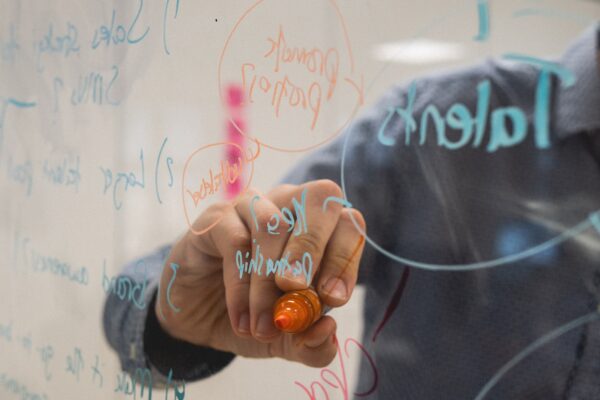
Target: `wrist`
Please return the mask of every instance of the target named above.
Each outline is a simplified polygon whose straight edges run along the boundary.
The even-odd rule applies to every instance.
[[[236,355],[231,353],[191,343],[173,336],[162,326],[160,312],[156,306],[156,294],[151,303],[154,313],[149,311],[144,332],[144,351],[150,364],[164,375],[168,375],[171,370],[175,379],[193,380],[209,376],[219,371],[230,363]]]

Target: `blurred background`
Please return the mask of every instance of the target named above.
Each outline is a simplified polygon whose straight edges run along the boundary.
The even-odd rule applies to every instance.
[[[243,1],[77,1],[55,0],[45,2],[0,0],[0,251],[3,255],[0,267],[0,399],[19,398],[6,382],[10,379],[49,399],[66,398],[106,399],[130,397],[115,391],[121,381],[118,360],[102,336],[103,277],[114,277],[126,263],[174,240],[187,229],[186,216],[190,221],[211,203],[226,198],[223,189],[195,204],[185,195],[216,170],[232,147],[212,144],[234,141],[255,154],[261,142],[258,159],[244,165],[243,183],[267,192],[303,156],[332,139],[377,100],[387,88],[436,71],[459,68],[512,52],[554,59],[587,27],[600,19],[600,2],[589,0],[443,0]],[[323,382],[320,370],[275,360],[237,360],[216,376],[186,386],[186,399],[304,399],[308,396],[296,382],[308,387],[315,381]],[[332,313],[338,321],[338,338],[361,340],[361,304],[363,293],[359,288],[349,305]],[[290,49],[315,50],[304,64],[277,61],[276,52],[285,50],[283,43]],[[352,350],[342,356],[351,392],[362,352]],[[227,94],[232,87],[245,93],[243,104],[233,107]],[[346,398],[341,390],[324,384],[331,400]],[[59,272],[66,265],[86,278],[72,279]],[[340,358],[329,367],[342,378]],[[277,99],[286,81],[288,98]],[[152,395],[161,399],[164,394],[156,390]],[[237,129],[245,135],[234,139]]]

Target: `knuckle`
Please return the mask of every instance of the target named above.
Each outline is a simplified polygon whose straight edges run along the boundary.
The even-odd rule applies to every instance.
[[[264,209],[260,211],[258,210],[255,211],[256,215],[256,222],[258,223],[259,227],[259,231],[262,231],[267,229],[267,225],[270,224],[273,219],[273,215],[277,213],[276,212],[272,212],[272,210],[264,210]]]
[[[354,270],[347,268],[352,265],[351,254],[348,254],[337,252],[334,253],[329,255],[327,259],[327,266],[328,275],[333,275],[339,278],[344,278],[342,277],[353,274]]]
[[[304,356],[302,362],[306,365],[317,368],[323,368],[329,365],[333,360],[337,354],[337,350],[335,346],[328,346],[324,349],[314,350],[308,351]]]
[[[262,198],[262,194],[257,188],[251,187],[245,191],[236,199],[231,200],[230,203],[232,206],[237,208],[242,207],[247,207],[254,197],[257,196],[259,197],[259,203]]]
[[[340,217],[341,222],[353,225],[353,220],[361,229],[366,230],[366,222],[362,213],[356,209],[353,208],[349,209],[344,209]]]
[[[248,198],[250,199],[254,197],[254,196],[258,196],[262,197],[262,193],[259,190],[259,189],[253,186],[253,187],[248,188],[244,194],[244,198]]]
[[[310,253],[313,257],[318,254],[320,254],[324,246],[321,239],[320,235],[313,230],[304,233],[296,238],[291,244],[289,249],[292,255],[300,256],[302,254],[306,252]]]
[[[342,190],[338,184],[332,180],[328,179],[321,179],[323,180],[314,181],[312,184],[316,192],[322,196],[326,197],[333,196],[338,197],[342,197],[343,193]]]
[[[231,210],[231,206],[227,203],[222,202],[218,202],[211,205],[202,212],[195,220],[192,226],[196,229],[200,229],[205,226],[222,217],[230,210]]]
[[[270,194],[281,193],[290,192],[296,189],[297,187],[297,185],[289,184],[285,183],[287,184],[282,184],[277,186],[273,189],[271,190]]]
[[[236,229],[228,233],[228,238],[230,246],[236,248],[247,248],[251,241],[251,237],[249,233],[245,230],[240,229]]]

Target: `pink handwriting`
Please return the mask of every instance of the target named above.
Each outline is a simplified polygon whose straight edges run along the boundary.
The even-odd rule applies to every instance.
[[[322,368],[320,374],[321,380],[332,388],[340,390],[344,400],[349,400],[348,385],[348,381],[344,361],[344,355],[341,350],[340,343],[336,339],[338,357],[340,364],[340,370],[341,376],[337,374],[328,368]],[[367,391],[361,392],[354,392],[353,394],[360,397],[371,395],[376,390],[378,383],[378,372],[373,359],[364,346],[358,340],[351,338],[347,338],[344,343],[344,349],[345,357],[349,358],[348,350],[349,344],[354,344],[362,353],[370,365],[372,370],[373,382],[371,386]],[[325,385],[318,380],[311,382],[308,388],[303,384],[297,381],[293,382],[297,385],[307,394],[309,399],[313,400],[317,400],[317,387],[325,400],[330,400],[329,392]]]

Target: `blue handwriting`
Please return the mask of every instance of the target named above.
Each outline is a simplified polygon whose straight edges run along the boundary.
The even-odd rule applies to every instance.
[[[91,367],[92,373],[92,382],[95,383],[96,381],[97,376],[99,380],[99,385],[98,383],[99,388],[103,388],[103,375],[100,370],[99,365],[99,357],[97,354],[95,357],[95,364]]]
[[[265,264],[265,259],[260,249],[260,245],[256,245],[254,252],[254,257],[251,258],[250,252],[246,251],[245,256],[240,249],[236,251],[236,265],[238,269],[240,279],[243,278],[244,273],[262,275],[263,271],[263,265],[266,264],[266,270],[265,275],[267,276],[278,274],[283,277],[288,270],[292,272],[293,276],[303,275],[306,279],[307,285],[310,285],[313,268],[313,261],[310,253],[306,252],[303,255],[301,261],[297,260],[293,268],[289,261],[289,252],[279,259],[275,259],[267,258]],[[252,241],[256,244],[256,240]]]
[[[112,169],[100,167],[104,178],[104,188],[103,193],[105,194],[112,188],[113,205],[116,210],[120,210],[122,206],[122,200],[118,193],[127,192],[129,188],[134,188],[138,187],[142,189],[146,189],[145,170],[145,161],[143,149],[141,147],[139,156],[140,164],[140,171],[141,179],[139,180],[134,172],[121,172],[115,173]],[[164,138],[156,158],[154,172],[155,195],[159,204],[163,204],[160,194],[159,176],[161,175],[162,167],[166,167],[168,175],[168,187],[172,188],[174,186],[173,163],[173,158],[169,156],[165,157],[163,162],[163,154],[168,138]],[[123,188],[120,192],[120,184]]]
[[[437,142],[439,146],[452,150],[460,149],[471,142],[473,147],[481,146],[486,129],[490,105],[491,85],[489,80],[484,80],[477,85],[478,98],[475,115],[472,115],[467,106],[461,103],[455,103],[448,109],[444,118],[435,104],[429,104],[420,116],[420,146],[425,144],[429,121],[433,122],[437,136]],[[526,56],[514,55],[507,55],[506,58],[535,65],[541,68],[535,95],[534,126],[534,140],[537,148],[544,149],[550,147],[549,118],[549,110],[551,83],[550,79],[552,74],[558,75],[566,86],[571,86],[575,81],[574,77],[569,71],[549,62]],[[527,118],[525,112],[517,106],[496,108],[491,114],[491,128],[490,137],[486,151],[494,152],[501,148],[515,146],[524,141],[527,135]],[[413,109],[416,96],[416,85],[414,81],[410,86],[407,95],[406,106],[397,108],[389,108],[388,114],[378,132],[378,139],[381,144],[387,146],[395,145],[396,139],[384,134],[394,115],[399,117],[404,121],[405,144],[410,145],[411,135],[417,130],[417,122],[413,114]],[[461,133],[457,141],[452,141],[446,134],[446,126]],[[512,126],[512,131],[507,127]]]
[[[140,396],[143,399],[146,388],[148,389],[148,399],[152,399],[153,380],[151,371],[146,368],[137,368],[132,376],[123,372],[117,375],[117,385],[113,391],[117,393],[122,393],[131,396],[131,394],[135,400],[137,396],[138,383]],[[172,382],[173,378],[173,373],[171,368],[167,377],[167,382],[165,388],[165,400],[168,398],[169,390],[172,386],[174,390],[174,399],[179,400],[184,400],[185,396],[185,382],[182,381],[183,390],[180,392],[178,386]]]
[[[17,163],[13,164],[12,156],[9,156],[7,163],[7,177],[11,180],[25,187],[26,189],[26,194],[28,197],[31,195],[32,189],[33,176],[32,169],[32,164],[30,160],[26,160],[25,162],[21,163]]]
[[[307,187],[302,192],[300,202],[295,198],[291,199],[294,207],[295,216],[289,208],[285,207],[281,208],[281,218],[280,218],[278,214],[273,214],[267,224],[267,233],[274,235],[279,235],[278,231],[281,219],[289,226],[287,232],[291,232],[298,223],[298,229],[294,231],[294,236],[298,236],[303,233],[307,233],[308,231],[306,213],[306,197]],[[250,212],[253,219],[256,231],[260,230],[255,210],[255,203],[261,198],[258,196],[254,196],[250,204]]]
[[[12,378],[5,373],[0,373],[0,387],[4,389],[5,391],[10,392],[18,396],[22,399],[33,400],[48,400],[47,394],[39,394],[31,392],[26,385],[13,378]]]
[[[119,68],[116,64],[111,67],[112,75],[109,80],[103,73],[97,72],[90,72],[89,74],[81,75],[79,77],[77,85],[71,92],[71,104],[75,106],[89,103],[97,105],[101,105],[105,104],[113,106],[118,106],[121,102],[112,96],[111,91],[115,83],[119,77]]]
[[[81,285],[88,285],[89,281],[88,269],[84,266],[75,268],[69,263],[52,256],[44,255],[32,246],[29,238],[21,235],[17,232],[15,235],[15,249],[18,249],[20,245],[23,256],[23,262],[25,266],[29,268],[35,273],[49,273],[56,276]],[[15,265],[18,261],[18,256],[15,260]]]
[[[84,367],[84,361],[81,349],[74,347],[72,354],[68,355],[66,359],[66,371],[76,377],[76,379],[78,382],[80,378],[80,374]]]
[[[43,170],[44,177],[51,183],[58,186],[63,186],[67,187],[72,186],[76,192],[78,192],[80,180],[81,180],[80,167],[80,160],[79,155],[75,157],[64,157],[59,164],[52,163],[47,159],[44,161]]]
[[[40,354],[40,358],[44,366],[44,376],[47,381],[49,381],[52,379],[52,375],[49,370],[49,364],[52,359],[54,355],[54,349],[52,345],[47,345],[36,349]]]
[[[122,182],[125,193],[130,187],[132,188],[139,187],[143,189],[145,188],[145,181],[144,158],[143,149],[140,149],[140,154],[139,158],[141,167],[141,181],[138,180],[134,172],[118,172],[115,175],[111,169],[100,167],[104,177],[104,188],[103,192],[105,195],[112,186],[113,205],[117,211],[122,208],[122,202],[118,196],[119,186]]]
[[[9,27],[9,39],[4,40],[0,37],[0,54],[1,58],[4,63],[13,64],[15,61],[17,52],[20,48],[17,37],[14,23],[11,23]]]
[[[112,45],[118,45],[124,43],[132,45],[140,42],[145,38],[149,31],[150,27],[147,27],[143,34],[134,38],[136,25],[143,9],[144,0],[139,0],[139,7],[136,15],[127,28],[127,30],[123,24],[116,25],[116,9],[112,9],[112,18],[109,26],[103,25],[96,29],[91,44],[92,49],[97,49],[103,42],[107,48]]]
[[[8,342],[12,342],[12,322],[5,324],[0,323],[0,339],[2,339]]]
[[[489,26],[490,24],[489,4],[489,0],[477,0],[478,15],[479,25],[479,30],[478,34],[474,38],[474,40],[479,41],[485,41],[489,38],[490,30]]]
[[[20,108],[31,108],[36,106],[36,102],[26,102],[17,100],[13,98],[6,98],[0,97],[0,156],[3,148],[3,142],[4,124],[7,113],[9,106]]]
[[[165,5],[163,19],[163,46],[164,50],[167,55],[171,55],[167,44],[167,16],[169,8],[170,2],[172,0],[165,0]],[[177,18],[179,10],[180,0],[176,0],[175,5],[175,10],[173,18]]]
[[[146,305],[146,290],[148,282],[147,271],[147,267],[143,261],[139,261],[136,265],[136,274],[138,273],[137,268],[144,266],[143,279],[140,283],[133,277],[122,275],[123,276],[109,278],[106,272],[106,260],[104,260],[103,266],[102,283],[102,287],[107,294],[112,293],[122,300],[125,300],[130,302],[139,309],[145,309]]]
[[[48,31],[34,46],[37,56],[37,63],[36,67],[38,72],[42,72],[44,69],[42,62],[42,54],[52,55],[53,54],[67,58],[72,54],[79,53],[80,47],[77,41],[78,37],[78,28],[70,22],[66,22],[66,33],[62,34],[54,34],[54,24],[49,24]]]
[[[159,191],[159,186],[158,181],[160,161],[161,161],[163,151],[166,144],[169,138],[165,138],[162,143],[159,151],[155,165],[155,191],[156,197],[159,203],[162,204],[162,202]],[[168,186],[172,189],[174,182],[172,169],[173,163],[173,158],[169,156],[165,160],[169,175],[169,181]]]

